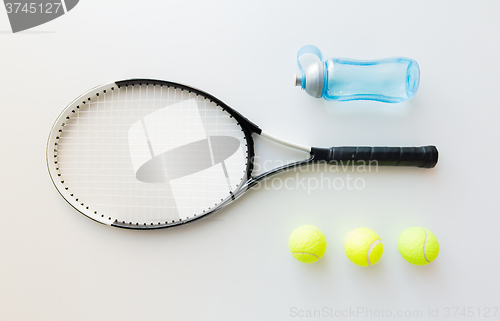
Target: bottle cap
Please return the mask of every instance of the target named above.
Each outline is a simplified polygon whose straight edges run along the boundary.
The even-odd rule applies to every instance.
[[[323,92],[324,72],[324,65],[321,52],[318,48],[312,45],[308,45],[303,47],[298,51],[297,58],[298,65],[302,72],[301,76],[295,75],[295,85],[300,86],[310,95],[317,98],[321,97]]]

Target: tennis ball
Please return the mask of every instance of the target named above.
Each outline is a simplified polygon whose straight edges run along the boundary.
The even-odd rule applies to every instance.
[[[435,260],[439,253],[439,244],[437,238],[432,232],[425,228],[419,227],[410,227],[403,231],[398,238],[398,249],[402,257],[409,262],[416,265],[425,265]]]
[[[289,249],[294,258],[303,263],[313,263],[322,258],[326,250],[327,243],[324,235],[319,228],[311,225],[303,225],[294,230],[290,236],[289,241]]]
[[[360,266],[369,266],[378,262],[383,252],[383,245],[379,236],[372,230],[364,227],[360,227],[353,230],[348,234],[345,240],[344,245],[346,256],[354,263]]]

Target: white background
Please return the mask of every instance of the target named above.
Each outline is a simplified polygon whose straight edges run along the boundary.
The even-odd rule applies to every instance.
[[[479,320],[488,307],[500,307],[499,248],[499,140],[500,4],[496,1],[167,1],[109,1],[84,0],[63,17],[19,34],[12,34],[5,10],[0,9],[0,132],[2,139],[0,249],[0,320],[295,320],[293,311],[332,309],[336,311],[367,309],[376,313],[422,310],[422,317],[400,319],[427,319],[430,308],[446,319]],[[307,188],[255,190],[211,217],[182,227],[155,231],[131,231],[100,225],[74,211],[53,188],[45,164],[46,139],[55,118],[72,99],[99,84],[133,77],[156,78],[188,84],[214,94],[272,134],[303,144],[319,146],[348,145],[417,146],[435,144],[441,151],[436,169],[386,168],[370,173],[335,173],[323,171],[281,174],[282,178],[306,179],[363,178],[365,189],[318,189],[308,192]],[[338,103],[313,98],[292,85],[292,75],[297,72],[296,51],[305,44],[316,44],[326,57],[365,59],[404,56],[417,60],[421,68],[421,84],[415,99],[399,105],[365,101]],[[397,237],[405,228],[416,225],[429,228],[440,239],[441,253],[434,263],[420,268],[403,261],[397,250]],[[365,268],[353,265],[343,253],[343,239],[351,229],[362,226],[374,229],[383,239],[385,253],[377,265]],[[291,231],[302,224],[314,224],[324,231],[329,245],[323,259],[314,265],[299,264],[290,254],[287,243]],[[472,308],[473,316],[445,317],[447,307]],[[363,313],[337,319],[372,319]],[[275,146],[259,140],[263,154]],[[285,148],[275,157],[288,158]]]

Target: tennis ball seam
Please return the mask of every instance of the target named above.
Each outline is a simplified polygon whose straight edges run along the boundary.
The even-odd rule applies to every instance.
[[[367,258],[368,266],[371,266],[372,264],[370,260],[370,255],[373,249],[377,244],[381,243],[381,239],[378,239],[376,240],[370,244],[367,254]]]
[[[427,230],[423,228],[422,229],[424,230],[425,234],[425,238],[423,248],[424,259],[429,263],[432,262],[428,260],[426,253],[426,248],[428,236]]]
[[[344,246],[345,246],[349,238],[354,232],[354,231],[358,229],[353,229],[348,235],[345,240],[344,242]]]
[[[316,255],[311,253],[303,252],[292,252],[292,255],[298,254],[302,254],[314,256],[315,257],[319,260],[319,257]]]

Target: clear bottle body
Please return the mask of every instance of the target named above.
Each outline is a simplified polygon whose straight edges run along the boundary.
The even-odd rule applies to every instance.
[[[325,63],[322,97],[328,100],[344,101],[357,100],[372,100],[390,103],[399,103],[413,98],[419,87],[420,73],[419,67],[416,61],[406,58],[392,58],[388,59],[369,61],[361,61],[345,59],[328,59]]]

